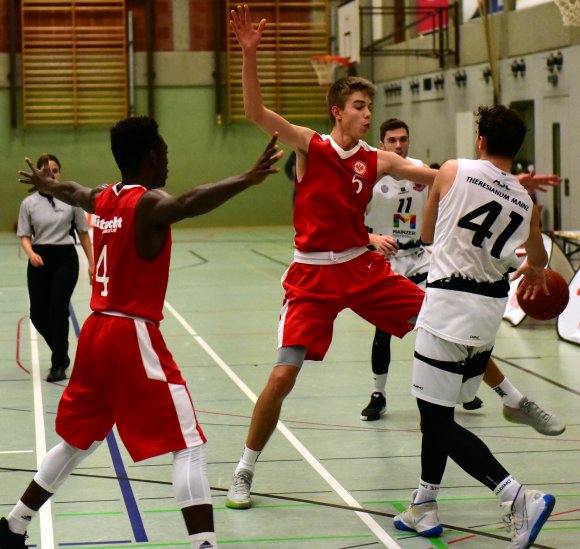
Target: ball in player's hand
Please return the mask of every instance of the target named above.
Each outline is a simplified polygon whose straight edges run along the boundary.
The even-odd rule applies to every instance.
[[[567,306],[569,299],[569,293],[568,284],[564,278],[557,272],[551,269],[545,269],[545,276],[549,294],[547,296],[542,289],[538,292],[534,299],[525,299],[517,293],[517,298],[519,306],[526,314],[535,319],[542,320],[546,320],[555,318],[561,314]]]

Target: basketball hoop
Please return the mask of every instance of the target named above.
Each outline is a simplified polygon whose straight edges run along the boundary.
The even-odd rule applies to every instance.
[[[311,57],[311,63],[317,75],[318,81],[321,86],[332,84],[335,80],[335,71],[340,66],[349,67],[350,62],[348,57],[329,55],[322,55],[320,56],[315,56]]]
[[[560,9],[562,16],[564,26],[580,26],[580,0],[554,0]]]

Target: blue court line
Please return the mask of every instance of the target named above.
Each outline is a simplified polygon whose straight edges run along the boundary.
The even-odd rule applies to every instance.
[[[114,468],[122,495],[136,542],[148,542],[148,538],[144,526],[143,521],[129,480],[120,480],[128,477],[114,432],[112,431],[107,435],[106,439]],[[78,340],[80,332],[80,328],[72,303],[69,303],[69,309],[71,320]]]

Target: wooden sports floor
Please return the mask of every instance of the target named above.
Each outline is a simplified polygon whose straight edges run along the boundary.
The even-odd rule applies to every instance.
[[[253,487],[255,507],[247,511],[224,508],[225,491],[242,449],[253,404],[264,384],[276,354],[277,320],[282,297],[280,279],[292,257],[291,227],[175,230],[171,273],[162,331],[186,379],[208,440],[208,470],[214,502],[219,547],[276,549],[373,547],[487,549],[509,546],[496,497],[450,461],[439,500],[439,515],[447,530],[439,539],[426,539],[399,532],[392,525],[392,516],[404,509],[418,481],[420,441],[416,403],[410,395],[411,361],[415,334],[394,342],[388,386],[388,413],[380,421],[365,423],[358,418],[371,393],[370,350],[374,329],[348,310],[337,319],[332,346],[324,363],[306,363],[294,390],[285,403],[279,427],[259,460]],[[568,430],[559,437],[543,437],[528,427],[508,423],[502,418],[500,398],[485,386],[479,391],[485,407],[475,413],[457,409],[458,421],[483,438],[507,469],[521,482],[557,496],[555,511],[539,536],[536,548],[579,548],[580,510],[580,347],[558,340],[554,323],[525,320],[517,329],[504,321],[493,353],[499,366],[522,392],[565,420]],[[171,492],[171,459],[167,456],[133,464],[114,431],[103,445],[78,469],[36,519],[28,534],[31,548],[86,548],[187,547],[185,530]],[[44,453],[59,440],[54,432],[55,411],[64,385],[45,382],[50,357],[46,344],[34,334],[27,317],[26,262],[14,234],[0,236],[1,261],[0,294],[0,514],[7,514],[29,481]],[[78,327],[88,315],[90,290],[84,267],[72,301],[71,344],[74,353]]]

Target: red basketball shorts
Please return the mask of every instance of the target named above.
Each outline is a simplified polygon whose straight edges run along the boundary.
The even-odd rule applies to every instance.
[[[349,308],[369,322],[387,333],[400,337],[412,330],[423,301],[424,291],[405,277],[394,273],[382,254],[370,251],[350,261],[329,265],[315,265],[293,262],[282,280],[285,296],[279,322],[278,346],[303,346],[307,348],[306,360],[320,360],[324,358],[332,339],[334,319],[342,309]]]
[[[197,421],[192,401],[184,380],[157,326],[140,320],[97,313],[93,313],[84,324],[79,339],[72,375],[59,404],[56,421],[56,431],[68,443],[80,449],[87,449],[95,440],[103,440],[115,423],[123,442],[134,462],[205,443],[206,439]]]

